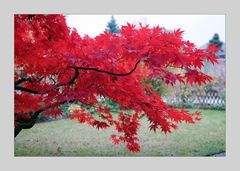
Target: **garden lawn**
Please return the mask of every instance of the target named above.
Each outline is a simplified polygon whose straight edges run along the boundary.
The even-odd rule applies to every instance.
[[[32,129],[24,130],[15,138],[15,156],[208,156],[225,151],[225,140],[226,136],[225,132],[225,123],[226,119],[225,115],[225,111],[205,110],[199,110],[202,112],[201,121],[196,124],[187,124],[183,123],[179,125],[179,129],[175,130],[170,134],[165,134],[161,133],[160,130],[155,133],[149,130],[149,123],[145,117],[141,121],[141,126],[139,130],[139,135],[141,150],[139,153],[132,153],[127,149],[125,148],[123,143],[115,146],[110,138],[111,134],[117,133],[111,128],[103,130],[98,130],[89,126],[86,124],[80,124],[75,120],[64,119],[64,120],[55,121],[44,123],[36,124]]]

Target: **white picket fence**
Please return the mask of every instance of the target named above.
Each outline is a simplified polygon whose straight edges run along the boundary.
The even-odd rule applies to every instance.
[[[217,92],[208,92],[207,94],[203,95],[195,95],[187,97],[167,97],[165,96],[161,98],[168,104],[175,104],[188,103],[192,103],[194,105],[206,106],[217,105],[225,105],[225,99],[219,96]]]

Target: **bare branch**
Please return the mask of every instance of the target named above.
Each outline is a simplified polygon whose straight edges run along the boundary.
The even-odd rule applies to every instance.
[[[23,78],[15,82],[15,86],[17,86],[24,82],[28,82],[27,81],[32,83],[33,82],[39,82],[45,77],[42,77],[38,80],[34,79],[34,81],[32,78],[28,77],[29,78]]]
[[[14,89],[17,90],[27,92],[33,94],[43,94],[39,92],[34,90],[30,89],[20,86],[14,86]]]
[[[98,72],[100,72],[115,76],[125,76],[129,75],[134,72],[137,67],[138,63],[140,63],[140,60],[138,60],[133,69],[127,73],[122,73],[124,74],[110,72],[105,70],[101,70],[97,68],[87,67],[89,68],[84,67],[70,66],[68,67],[71,68],[82,70],[90,70]]]

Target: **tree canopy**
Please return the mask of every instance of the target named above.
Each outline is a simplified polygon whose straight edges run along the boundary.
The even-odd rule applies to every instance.
[[[208,51],[199,49],[192,43],[182,39],[182,31],[178,29],[171,33],[163,32],[159,26],[151,28],[148,26],[136,26],[128,23],[120,28],[120,34],[114,34],[106,31],[93,38],[87,36],[81,37],[74,28],[73,31],[67,26],[65,16],[61,15],[14,15],[14,26],[14,64],[15,69],[14,76],[14,81],[15,136],[17,136],[22,129],[27,129],[32,127],[40,113],[47,115],[57,116],[62,114],[61,105],[65,103],[72,103],[76,102],[92,106],[97,106],[97,118],[83,109],[74,110],[70,118],[76,119],[81,123],[86,123],[99,129],[104,129],[110,127],[114,127],[116,131],[111,137],[115,144],[123,142],[130,151],[136,152],[140,151],[137,133],[140,124],[139,120],[145,116],[149,121],[149,129],[155,131],[159,129],[166,134],[177,128],[177,124],[181,122],[194,123],[199,120],[200,112],[191,113],[185,109],[178,110],[167,105],[158,94],[153,91],[143,80],[159,77],[168,84],[174,86],[177,81],[183,84],[187,83],[200,85],[212,80],[212,77],[201,72],[205,60],[216,63],[217,59],[214,53],[217,49],[215,46],[209,46]],[[121,109],[118,114],[118,118],[114,117],[107,106],[103,106],[99,103],[98,96],[106,97],[118,103]],[[181,73],[172,72],[171,68],[181,68]]]

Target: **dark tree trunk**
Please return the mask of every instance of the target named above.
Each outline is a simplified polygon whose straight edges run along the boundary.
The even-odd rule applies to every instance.
[[[19,123],[18,124],[15,128],[14,133],[14,137],[16,137],[22,130],[23,129],[29,129],[33,127],[35,125],[37,118],[42,111],[43,113],[43,110],[39,110],[37,111],[32,115],[30,119],[27,120],[23,119],[17,119],[15,120]]]

